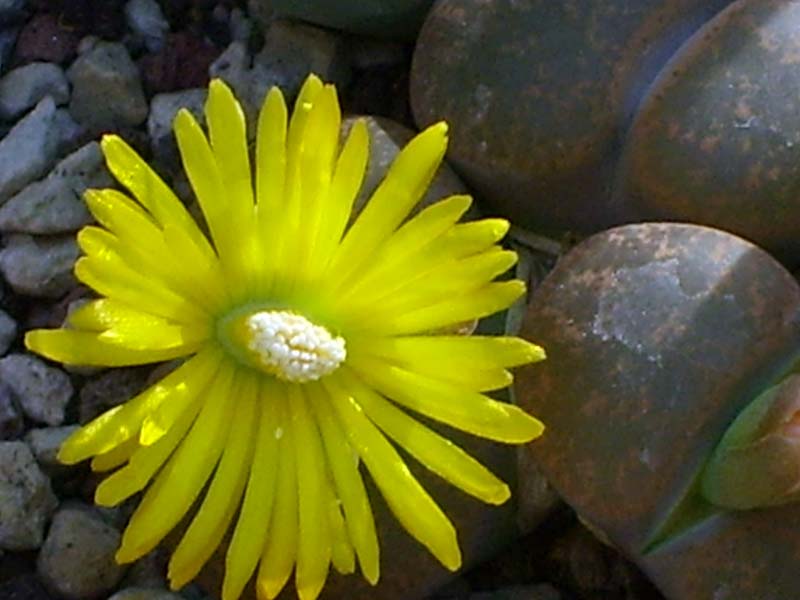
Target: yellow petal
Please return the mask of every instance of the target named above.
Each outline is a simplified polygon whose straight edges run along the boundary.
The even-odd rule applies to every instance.
[[[347,325],[354,334],[366,328],[376,335],[404,335],[431,331],[490,315],[509,307],[515,301],[525,293],[525,286],[520,280],[507,281],[490,283],[476,290],[401,314],[374,321],[352,317],[347,321]]]
[[[209,291],[209,275],[197,267],[205,267],[208,262],[215,259],[198,248],[184,228],[168,224],[164,230],[180,231],[180,237],[188,242],[177,249],[173,240],[166,240],[164,231],[138,205],[116,190],[87,190],[85,197],[88,206],[97,220],[114,235],[100,236],[100,240],[123,259],[127,266],[138,272],[157,278],[162,287],[166,287],[204,307],[218,308],[218,294]],[[191,256],[185,256],[188,245]],[[188,264],[193,265],[193,269],[187,269]],[[87,228],[91,233],[94,228]],[[170,237],[175,238],[174,232]]]
[[[422,197],[440,164],[447,145],[447,125],[442,122],[431,126],[411,140],[395,159],[383,181],[368,202],[354,224],[347,232],[332,261],[332,271],[343,278],[360,268],[378,247],[398,226]]]
[[[296,580],[296,588],[300,600],[315,600],[321,591],[328,574],[332,543],[327,502],[325,465],[317,426],[310,414],[301,387],[297,385],[289,385],[289,403],[296,461],[298,496],[298,532]]]
[[[284,203],[281,209],[281,228],[273,242],[276,257],[273,264],[276,269],[274,284],[278,287],[274,293],[280,295],[285,294],[294,287],[298,273],[296,269],[298,262],[297,252],[305,247],[298,241],[298,236],[302,236],[300,227],[305,227],[303,220],[303,187],[309,185],[305,180],[305,176],[313,176],[302,172],[302,153],[308,128],[309,116],[323,88],[321,81],[312,73],[305,81],[295,102],[287,133],[286,164],[286,178],[284,194]]]
[[[137,438],[133,437],[106,452],[95,456],[91,462],[91,469],[95,472],[102,472],[114,469],[126,463],[135,451],[139,449],[139,444]]]
[[[453,227],[456,222],[468,209],[471,203],[471,197],[463,195],[457,195],[437,202],[427,207],[397,230],[381,247],[376,254],[373,261],[361,272],[357,273],[346,283],[340,279],[337,283],[337,290],[341,296],[340,303],[346,303],[352,298],[358,298],[375,290],[381,291],[402,282],[405,278],[398,280],[396,268],[415,256],[427,256],[426,246]]]
[[[109,169],[116,179],[125,186],[162,226],[170,225],[183,229],[198,247],[210,253],[210,248],[207,241],[186,209],[174,193],[140,156],[117,135],[105,135],[102,139],[101,146]]]
[[[350,218],[354,202],[361,188],[366,171],[369,152],[369,136],[366,122],[362,119],[357,119],[353,125],[337,160],[326,203],[325,216],[321,221],[317,244],[317,258],[320,262],[319,267],[322,271],[327,264],[333,251],[340,241]]]
[[[382,290],[377,290],[358,299],[351,308],[354,313],[371,304],[378,307],[373,318],[379,319],[381,315],[403,314],[481,288],[498,276],[507,271],[517,262],[516,252],[495,248],[482,253],[443,264],[418,277],[409,280],[396,287]]]
[[[281,258],[281,247],[274,242],[285,229],[285,204],[287,121],[287,108],[282,94],[278,88],[274,87],[269,91],[259,114],[256,147],[256,180],[258,239],[259,243],[259,259],[256,264],[260,295],[267,296],[273,280],[275,266]]]
[[[316,97],[309,115],[304,138],[298,158],[301,177],[299,181],[300,189],[300,200],[299,223],[290,224],[290,231],[296,231],[288,255],[295,257],[294,264],[295,276],[302,281],[314,277],[319,271],[319,264],[323,257],[316,245],[323,222],[327,219],[328,205],[328,196],[341,125],[341,114],[335,88],[326,84]]]
[[[475,335],[467,336],[457,336],[433,335],[431,336],[411,336],[387,338],[376,338],[348,340],[348,348],[391,359],[405,362],[422,363],[434,362],[443,365],[454,365],[453,368],[465,370],[477,368],[484,368],[488,365],[507,367],[513,367],[540,361],[545,358],[545,352],[541,347],[517,337],[500,336],[496,337]]]
[[[365,385],[357,378],[342,372],[342,380],[366,414],[381,430],[430,470],[468,494],[490,504],[503,504],[510,496],[510,490],[506,484],[493,475],[490,471],[452,442],[439,435],[412,418]]]
[[[285,450],[287,439],[283,434],[285,427],[285,400],[283,387],[263,379],[257,404],[258,416],[257,438],[243,501],[238,519],[226,556],[226,567],[222,590],[222,600],[237,600],[256,567],[264,547],[274,503],[279,457]]]
[[[185,325],[172,323],[167,320],[148,313],[137,310],[121,302],[106,298],[88,302],[68,316],[68,321],[74,328],[96,331],[100,330],[99,339],[117,345],[136,350],[165,349],[180,347],[195,347],[208,339],[209,333],[207,325],[189,327]]]
[[[435,379],[375,360],[360,358],[348,362],[363,381],[390,399],[414,411],[461,430],[483,437],[507,443],[521,443],[530,441],[543,433],[543,424],[516,406],[494,400],[486,396]]]
[[[212,150],[228,194],[229,217],[234,225],[244,225],[246,221],[252,221],[254,203],[248,150],[247,145],[245,118],[241,107],[224,81],[215,78],[210,84],[205,110]]]
[[[122,405],[115,407],[104,413],[74,433],[62,443],[58,456],[59,461],[66,464],[74,464],[94,455],[106,453],[127,440],[137,437],[143,421],[153,409],[168,400],[176,400],[185,395],[192,396],[205,387],[208,378],[215,371],[218,360],[217,354],[211,350],[203,350],[159,381]]]
[[[236,241],[237,232],[229,227],[228,218],[229,201],[227,191],[220,170],[208,141],[200,126],[188,110],[181,109],[174,120],[174,130],[185,171],[194,191],[201,208],[222,264],[227,268],[231,256],[235,255],[237,246]]]
[[[461,555],[453,525],[439,507],[411,473],[401,457],[386,439],[365,415],[355,399],[336,379],[335,375],[322,380],[329,394],[335,411],[352,445],[356,449],[393,513],[406,530],[429,550],[448,570],[455,571],[461,566]]]
[[[283,421],[280,429],[282,445],[278,460],[278,469],[274,504],[270,520],[269,531],[261,558],[256,583],[256,589],[259,600],[266,598],[271,600],[279,594],[288,580],[297,559],[298,547],[298,501],[296,448],[293,438],[293,429],[288,422],[288,407],[284,406],[284,412],[287,416]]]
[[[115,506],[143,489],[167,460],[173,451],[184,437],[191,426],[201,406],[201,402],[197,401],[192,403],[170,430],[155,443],[148,446],[140,446],[131,456],[127,465],[116,471],[100,483],[95,492],[95,503],[101,506]]]
[[[90,366],[131,366],[159,362],[188,355],[197,350],[198,344],[193,343],[182,346],[175,346],[165,349],[136,349],[126,348],[102,339],[97,332],[79,331],[63,329],[59,330],[33,330],[25,334],[25,347],[51,360],[73,365]]]
[[[202,401],[202,408],[190,430],[146,492],[124,531],[120,547],[116,555],[116,560],[121,563],[131,562],[152,550],[165,535],[176,525],[189,509],[208,479],[222,452],[234,413],[233,394],[235,371],[233,367],[223,365],[216,376]],[[168,438],[169,432],[161,440]]]
[[[372,510],[359,469],[355,451],[348,441],[332,409],[328,395],[324,388],[318,384],[310,384],[308,388],[313,407],[323,438],[327,458],[333,477],[335,486],[345,513],[347,530],[358,557],[361,570],[365,578],[373,585],[377,583],[379,576],[379,547]]]
[[[145,311],[182,323],[191,324],[206,322],[208,314],[189,299],[175,292],[157,280],[147,276],[146,271],[141,272],[136,270],[123,259],[114,249],[115,241],[112,235],[96,228],[86,227],[78,234],[78,243],[87,255],[76,262],[74,269],[76,277],[99,294],[116,299]]]
[[[430,248],[430,256],[445,260],[469,256],[484,251],[504,237],[510,226],[509,222],[503,219],[485,219],[477,221],[457,224],[435,241]]]
[[[350,542],[339,500],[335,496],[331,487],[330,482],[326,481],[325,490],[326,502],[328,518],[330,525],[332,542],[331,561],[337,571],[342,574],[352,574],[355,570],[355,555],[353,547]]]
[[[203,503],[173,554],[169,563],[168,575],[171,589],[179,589],[195,577],[220,543],[239,505],[251,465],[256,429],[256,407],[258,384],[255,376],[243,375],[242,387],[235,401],[236,405],[230,430],[223,454]]]
[[[350,356],[365,356],[381,359],[406,369],[476,391],[486,391],[506,387],[514,380],[506,368],[534,362],[544,359],[545,355],[542,348],[519,338],[507,337],[466,336],[437,336],[432,335],[389,338],[375,338],[371,336],[360,338],[352,337],[348,339],[348,352]]]

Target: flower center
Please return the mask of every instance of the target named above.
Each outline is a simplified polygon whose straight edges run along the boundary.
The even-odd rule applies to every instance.
[[[235,344],[238,356],[254,367],[271,374],[282,380],[299,383],[314,381],[336,370],[346,357],[345,340],[341,337],[334,337],[327,329],[313,323],[301,315],[286,310],[262,310],[238,316],[231,322],[229,332]]]

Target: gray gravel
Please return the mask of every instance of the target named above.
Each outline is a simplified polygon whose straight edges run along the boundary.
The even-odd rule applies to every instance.
[[[38,557],[37,566],[38,573],[48,588],[57,594],[71,600],[90,600],[106,596],[123,577],[126,569],[114,562],[114,554],[120,542],[120,533],[108,524],[88,505],[59,509],[56,514]]]
[[[0,381],[0,441],[11,440],[15,439],[21,436],[24,430],[24,423],[22,413],[14,398],[13,393],[8,385]]]
[[[0,209],[0,232],[20,232],[38,234],[51,234],[75,231],[93,220],[81,196],[86,189],[108,187],[113,184],[113,180],[106,168],[99,144],[95,142],[90,142],[61,161],[45,179],[31,184],[11,198]]]
[[[8,385],[15,395],[24,413],[35,421],[53,426],[60,425],[64,420],[64,410],[73,393],[73,387],[68,375],[58,368],[47,365],[43,360],[28,354],[10,354],[0,360],[0,379]]]
[[[70,425],[71,426],[51,427],[32,429],[27,432],[24,439],[31,449],[37,461],[41,466],[50,468],[65,469],[66,467],[58,461],[56,457],[61,444],[68,437],[78,429],[78,426]]]
[[[156,0],[128,0],[124,10],[128,26],[135,35],[141,37],[147,50],[151,52],[157,52],[163,47],[166,35],[169,30],[169,24]]]
[[[0,271],[13,290],[19,294],[38,297],[57,298],[63,295],[77,284],[72,271],[79,254],[79,250],[74,236],[59,237],[55,236],[35,237],[24,234],[14,234],[6,237],[6,245],[0,253]]]
[[[154,158],[167,168],[176,169],[179,165],[179,157],[174,135],[172,131],[172,121],[180,108],[186,108],[197,118],[199,123],[204,123],[203,109],[207,96],[207,89],[189,89],[178,92],[158,94],[153,97],[147,122],[147,129]]]
[[[57,105],[66,104],[69,99],[69,84],[63,69],[54,63],[35,62],[9,71],[0,81],[0,119],[7,120],[15,119],[34,106],[46,96],[50,96]]]
[[[12,129],[0,142],[0,203],[4,202],[15,193],[31,182],[44,175],[57,159],[59,154],[76,136],[78,127],[63,110],[58,110],[52,98],[48,96],[39,102],[33,110],[15,125]]]
[[[29,550],[39,548],[43,540],[45,524],[57,506],[57,499],[51,489],[49,479],[42,473],[30,449],[24,442],[16,441],[0,442],[0,548],[7,550]]]
[[[69,110],[74,119],[92,131],[99,132],[135,126],[144,122],[147,117],[148,107],[142,88],[139,72],[123,44],[119,43],[100,41],[76,59],[67,72],[67,76],[73,87]]]

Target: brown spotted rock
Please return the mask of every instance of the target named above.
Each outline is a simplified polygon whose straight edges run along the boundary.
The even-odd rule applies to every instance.
[[[782,377],[800,355],[800,288],[790,274],[765,252],[739,238],[717,230],[691,225],[651,223],[621,227],[593,236],[567,254],[533,295],[522,333],[547,348],[548,360],[517,375],[517,398],[521,405],[547,423],[546,435],[528,448],[553,485],[587,522],[636,561],[670,600],[790,599],[797,596],[800,547],[800,508],[797,504],[778,509],[724,513],[707,518],[693,517],[689,528],[668,519],[692,497],[698,473],[734,417],[763,390]]]
[[[619,205],[637,218],[681,220],[711,225],[742,235],[798,263],[800,246],[800,103],[796,100],[800,79],[800,3],[796,0],[738,0],[696,33],[662,72],[642,106],[631,129],[620,174],[621,185],[617,193]]]
[[[420,33],[413,60],[411,86],[412,107],[419,127],[444,118],[451,124],[450,161],[493,211],[509,217],[518,225],[537,228],[594,231],[625,218],[610,207],[613,168],[627,119],[661,66],[688,36],[730,0],[496,0],[441,0],[433,6]]]

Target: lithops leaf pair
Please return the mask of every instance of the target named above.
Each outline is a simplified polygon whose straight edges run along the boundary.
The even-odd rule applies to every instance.
[[[738,599],[781,600],[799,597],[800,583],[800,504],[795,503],[800,475],[797,416],[800,391],[796,370],[800,353],[800,289],[791,274],[765,252],[739,238],[704,227],[675,224],[643,224],[617,228],[591,237],[566,256],[534,294],[522,335],[533,335],[548,348],[548,362],[518,376],[517,400],[548,422],[548,434],[529,448],[551,482],[587,523],[636,561],[668,598],[678,600]]]

